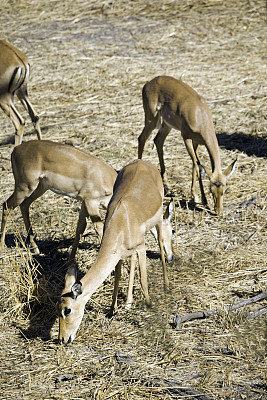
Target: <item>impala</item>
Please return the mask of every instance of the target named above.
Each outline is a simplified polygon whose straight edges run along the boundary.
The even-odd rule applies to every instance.
[[[142,93],[145,116],[145,125],[141,134],[138,139],[138,158],[141,160],[145,143],[148,138],[154,129],[160,127],[160,128],[154,140],[159,158],[161,173],[164,183],[167,188],[167,174],[166,176],[163,154],[163,144],[172,127],[180,131],[187,150],[192,160],[193,165],[192,174],[191,194],[195,202],[198,202],[196,191],[196,175],[198,177],[201,193],[202,202],[206,207],[207,203],[201,177],[201,173],[209,178],[210,182],[210,190],[213,196],[215,209],[216,212],[222,213],[223,209],[223,197],[226,187],[226,181],[234,171],[236,160],[222,173],[218,142],[215,132],[211,113],[204,99],[200,96],[189,86],[183,82],[167,76],[159,76],[144,85]],[[199,145],[205,145],[208,151],[211,163],[212,170],[200,165],[198,154]]]
[[[132,301],[132,290],[134,271],[135,251],[138,255],[140,270],[141,284],[147,304],[150,304],[147,281],[146,262],[145,233],[155,226],[157,231],[157,235],[163,266],[164,282],[165,286],[169,286],[164,255],[165,250],[170,261],[172,257],[171,243],[172,231],[169,215],[163,225],[163,213],[162,206],[164,191],[161,177],[157,169],[151,163],[140,160],[136,160],[122,169],[118,176],[114,186],[114,192],[108,207],[105,221],[103,238],[97,258],[93,265],[81,280],[77,281],[74,266],[69,269],[65,278],[65,286],[58,304],[59,324],[59,341],[66,344],[73,341],[82,319],[86,302],[115,268],[115,280],[111,311],[115,308],[117,299],[118,287],[121,271],[122,257],[132,256],[131,262],[130,281],[128,291],[127,304],[129,308]]]
[[[89,215],[101,239],[103,232],[103,224],[98,207],[102,206],[106,208],[113,192],[113,187],[117,174],[114,169],[102,160],[80,149],[67,145],[45,140],[34,140],[25,142],[14,148],[11,158],[12,166],[15,182],[15,188],[13,193],[3,205],[3,210],[1,230],[1,247],[4,247],[7,218],[10,211],[20,205],[22,214],[32,250],[38,254],[39,250],[35,240],[29,216],[29,208],[33,201],[40,197],[49,189],[58,194],[69,196],[82,201],[76,232],[71,254],[70,259],[74,259],[80,237],[84,232],[86,225],[86,219]]]
[[[39,118],[34,109],[28,97],[27,88],[28,78],[29,80],[30,67],[27,56],[19,50],[4,40],[0,40],[0,106],[11,120],[15,127],[15,146],[21,143],[25,124],[24,120],[15,107],[14,102],[14,95],[16,94],[24,107],[29,114],[37,133],[38,138],[41,139],[41,132],[39,124]]]

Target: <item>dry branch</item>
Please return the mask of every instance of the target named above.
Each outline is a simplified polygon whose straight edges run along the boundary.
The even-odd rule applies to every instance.
[[[255,319],[266,313],[267,313],[267,305],[264,306],[255,311],[250,313],[249,316],[250,319]]]
[[[168,386],[165,387],[160,384],[160,379],[156,378],[153,379],[153,380],[148,383],[148,387],[151,382],[155,388],[158,386],[160,387],[157,389],[160,389],[165,392],[169,392],[175,399],[178,396],[183,399],[207,400],[211,400],[211,398],[200,392],[190,387],[188,387],[182,384],[183,383],[174,379],[163,379],[164,384]]]
[[[174,326],[177,330],[181,329],[181,325],[182,323],[196,319],[204,319],[209,317],[213,315],[222,313],[222,311],[227,312],[235,311],[236,310],[240,308],[262,300],[266,298],[267,296],[267,292],[263,292],[249,299],[246,299],[239,302],[233,305],[227,306],[222,310],[212,309],[214,310],[207,310],[196,312],[190,313],[183,316],[176,314],[174,318]],[[265,306],[261,311],[259,310],[255,312],[250,315],[250,318],[255,318],[267,312],[267,308]],[[252,314],[254,315],[253,317]]]

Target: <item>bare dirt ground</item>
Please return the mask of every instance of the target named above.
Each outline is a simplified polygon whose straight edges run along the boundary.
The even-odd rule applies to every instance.
[[[121,283],[118,312],[110,320],[106,315],[112,296],[113,277],[108,278],[87,304],[86,312],[75,342],[68,346],[59,346],[56,339],[58,330],[55,303],[63,286],[66,263],[77,223],[79,204],[75,201],[47,193],[32,206],[31,215],[41,253],[35,260],[21,244],[25,231],[19,209],[13,212],[8,224],[5,250],[0,257],[1,313],[0,386],[2,399],[237,399],[267,399],[266,339],[267,335],[266,314],[256,317],[254,313],[266,306],[266,299],[234,312],[227,312],[225,307],[253,297],[266,290],[267,271],[266,262],[266,178],[267,174],[266,113],[266,4],[263,0],[128,1],[10,1],[0,0],[0,37],[14,44],[29,56],[32,67],[30,98],[39,114],[43,137],[77,146],[105,159],[117,170],[137,157],[137,139],[143,128],[144,118],[141,95],[143,85],[155,76],[165,74],[182,79],[205,97],[212,111],[219,141],[223,169],[237,157],[237,170],[230,180],[224,198],[224,216],[220,218],[190,206],[191,163],[179,132],[172,130],[165,143],[165,160],[175,204],[175,262],[168,267],[170,290],[164,294],[158,249],[151,235],[147,235],[147,258],[150,295],[153,303],[151,310],[146,308],[138,278],[135,283],[135,301],[131,311],[123,309],[128,279],[128,267],[125,261]],[[10,161],[14,138],[14,129],[9,119],[0,112],[0,200],[2,204],[12,193],[14,183]],[[99,246],[90,222],[77,253],[77,262],[81,271],[86,271],[94,262]],[[208,319],[185,322],[179,331],[173,324],[175,316],[197,311],[214,309],[222,310]],[[146,144],[144,158],[159,165],[152,138]],[[17,102],[17,106],[27,120],[24,142],[36,138],[29,118]],[[209,166],[209,157],[203,148],[200,155],[203,164]],[[204,186],[208,194],[208,181]]]

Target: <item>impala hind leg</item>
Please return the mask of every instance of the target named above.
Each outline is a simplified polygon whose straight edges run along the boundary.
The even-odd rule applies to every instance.
[[[30,196],[25,199],[20,205],[20,207],[24,222],[27,233],[27,239],[30,243],[30,247],[32,252],[35,254],[39,254],[40,252],[38,247],[34,239],[34,235],[31,222],[30,223],[29,209],[32,203],[37,199],[43,195],[47,190],[47,189],[40,181],[36,189],[32,192]]]
[[[154,137],[154,142],[156,146],[158,156],[160,164],[161,173],[162,179],[166,189],[167,189],[167,175],[165,169],[164,159],[163,152],[163,147],[165,140],[171,129],[165,122],[163,122],[161,127],[158,132],[155,138]]]
[[[95,229],[98,234],[100,242],[101,242],[103,234],[103,225],[104,227],[103,221],[100,215],[99,208],[99,202],[96,200],[86,201],[85,199],[85,204],[88,214],[90,217],[93,223]]]
[[[146,111],[145,112],[145,125],[142,132],[138,138],[138,159],[141,159],[142,157],[143,152],[145,144],[147,140],[151,134],[153,130],[157,128],[159,121],[159,115],[153,116],[152,112],[148,110]]]
[[[39,123],[39,117],[35,110],[34,109],[28,97],[27,87],[25,83],[16,93],[16,94],[27,112],[29,113],[31,120],[37,133],[38,139],[41,140],[42,138],[41,131]]]
[[[19,145],[22,141],[23,131],[24,133],[25,122],[24,120],[13,104],[13,96],[10,96],[10,98],[0,99],[0,106],[7,116],[9,117],[15,128],[15,146]]]
[[[2,212],[1,232],[0,247],[2,249],[4,248],[6,229],[7,221],[10,211],[14,210],[16,207],[20,205],[31,192],[29,188],[25,186],[26,187],[19,187],[21,188],[16,187],[12,195],[3,203]]]

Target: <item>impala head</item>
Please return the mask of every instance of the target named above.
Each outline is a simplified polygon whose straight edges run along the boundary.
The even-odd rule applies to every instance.
[[[222,173],[211,172],[208,168],[199,165],[199,167],[201,174],[209,178],[210,182],[210,190],[213,196],[214,202],[214,207],[215,211],[219,214],[222,214],[223,210],[223,195],[226,189],[226,183],[228,178],[233,174],[237,160],[236,160],[226,168],[226,170]]]
[[[76,281],[76,272],[74,267],[71,267],[67,272],[65,279],[65,287],[61,295],[61,298],[57,304],[57,309],[59,317],[59,342],[66,344],[71,343],[74,339],[83,317],[85,305],[86,302],[83,299],[81,295],[82,293],[82,287],[81,283]]]
[[[173,200],[171,200],[167,207],[163,216],[162,229],[163,242],[164,250],[164,254],[168,261],[172,261],[173,257],[172,244],[172,239],[174,234],[174,230],[172,228],[172,220],[174,208],[173,205]],[[158,239],[158,233],[156,227],[152,227],[151,232],[157,241]]]

